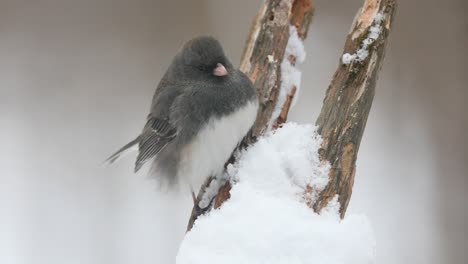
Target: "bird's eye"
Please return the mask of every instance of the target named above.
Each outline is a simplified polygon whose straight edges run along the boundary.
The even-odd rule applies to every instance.
[[[206,67],[204,65],[200,65],[196,67],[198,68],[197,69],[202,72],[206,71]]]

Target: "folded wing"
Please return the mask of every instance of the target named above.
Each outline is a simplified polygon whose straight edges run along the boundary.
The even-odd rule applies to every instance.
[[[139,146],[138,144],[139,153],[135,165],[135,172],[137,172],[144,164],[146,162],[154,157],[162,150],[176,137],[177,133],[176,129],[171,126],[167,119],[163,119],[152,117],[150,117],[147,122],[147,123],[143,132],[139,137]]]

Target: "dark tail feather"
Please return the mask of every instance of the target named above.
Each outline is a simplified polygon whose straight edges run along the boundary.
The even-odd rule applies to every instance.
[[[107,159],[106,158],[105,164],[111,164],[117,160],[122,156],[128,152],[132,150],[131,149],[133,146],[138,144],[140,140],[140,137],[137,137],[137,138],[127,144],[121,148]]]

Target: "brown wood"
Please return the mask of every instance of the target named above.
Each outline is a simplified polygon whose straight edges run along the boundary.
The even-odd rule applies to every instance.
[[[265,133],[271,120],[273,111],[275,107],[281,85],[281,64],[289,37],[289,29],[291,25],[295,26],[300,38],[304,39],[306,35],[313,16],[313,6],[311,0],[266,0],[262,5],[253,23],[245,46],[240,65],[240,69],[249,77],[256,88],[259,100],[259,109],[256,121],[252,129],[240,145],[244,147],[255,142],[258,137]],[[226,182],[221,189],[221,194],[217,196],[214,202],[216,208],[229,198],[230,183]],[[196,208],[194,207],[188,224],[187,231],[191,229],[198,215]],[[198,202],[203,196],[204,190],[211,180],[208,180],[201,190],[198,196]],[[228,163],[235,162],[232,157]]]
[[[275,107],[281,84],[281,65],[289,37],[289,26],[294,25],[300,36],[304,39],[308,30],[313,14],[313,7],[311,0],[271,0],[264,2],[252,26],[248,40],[245,47],[241,61],[240,68],[252,81],[257,90],[260,104],[260,108],[255,125],[250,136],[250,142],[265,132],[270,122],[272,113]]]
[[[298,89],[294,86],[291,90],[291,93],[287,95],[287,97],[282,109],[282,110],[274,125],[273,126],[274,129],[276,129],[282,126],[287,120],[288,114],[290,109],[292,105],[293,100],[297,90]]]
[[[230,198],[230,194],[231,186],[229,182],[227,182],[223,185],[222,185],[218,192],[218,194],[215,199],[213,205],[215,209],[219,208],[222,204],[223,203]]]
[[[357,14],[345,43],[344,52],[352,54],[361,47],[363,40],[369,36],[369,27],[378,25],[376,18],[379,13],[385,16],[380,25],[382,30],[379,36],[368,48],[369,53],[366,59],[359,61],[354,61],[346,66],[341,60],[328,88],[320,115],[316,122],[319,134],[323,137],[323,143],[319,152],[321,160],[329,162],[331,166],[328,184],[313,204],[313,209],[319,213],[337,194],[340,205],[340,217],[344,217],[351,196],[356,170],[356,161],[360,143],[373,100],[377,78],[384,59],[385,50],[396,9],[396,0],[366,0],[362,8]]]

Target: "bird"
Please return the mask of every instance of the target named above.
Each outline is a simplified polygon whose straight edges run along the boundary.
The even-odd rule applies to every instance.
[[[224,169],[224,165],[238,145],[254,124],[258,109],[258,100],[256,90],[250,79],[242,72],[234,67],[225,54],[220,42],[211,36],[200,36],[186,42],[173,59],[154,92],[149,113],[146,118],[146,122],[140,134],[134,139],[108,158],[107,162],[111,164],[132,149],[137,149],[138,153],[135,163],[134,172],[138,172],[144,164],[151,163],[150,173],[162,183],[172,186],[179,185],[184,182],[189,186],[195,203],[194,188],[198,188],[208,177],[220,175]]]

